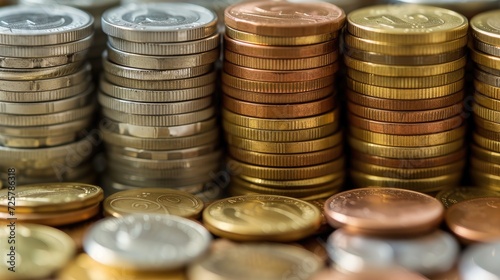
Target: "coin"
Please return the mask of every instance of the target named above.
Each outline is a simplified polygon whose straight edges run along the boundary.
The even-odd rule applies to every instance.
[[[471,49],[471,59],[476,63],[493,69],[498,70],[500,69],[500,57],[495,56],[486,54],[479,52],[474,49]]]
[[[352,160],[350,165],[353,170],[359,171],[363,173],[377,176],[393,178],[400,179],[423,179],[425,178],[442,176],[451,173],[462,172],[465,166],[465,158],[463,160],[450,164],[427,168],[413,168],[410,166],[395,168],[381,166],[362,162],[358,160]]]
[[[459,263],[460,279],[469,280],[478,279],[475,277],[485,278],[490,277],[495,280],[500,273],[499,269],[497,265],[499,257],[496,253],[500,248],[500,242],[491,242],[489,243],[480,243],[469,246],[464,252],[460,259]]]
[[[362,161],[369,164],[372,164],[384,167],[397,168],[404,168],[408,169],[415,168],[425,168],[436,167],[444,165],[451,164],[457,161],[464,159],[466,154],[465,149],[460,149],[460,150],[441,156],[422,158],[418,156],[393,158],[371,155],[365,153],[361,153],[355,150],[352,151],[352,155],[354,159]]]
[[[479,188],[474,186],[469,187],[456,187],[444,190],[440,192],[436,195],[436,199],[440,200],[446,208],[448,208],[460,202],[476,198],[500,196],[500,193],[491,190]]]
[[[349,45],[344,45],[343,53],[346,55],[356,59],[368,62],[390,65],[430,65],[450,62],[459,59],[465,55],[465,49],[461,48],[451,51],[429,55],[401,55],[395,56],[366,50],[369,46],[364,46],[365,50],[360,50]],[[366,40],[362,40],[358,43],[365,42],[369,45]],[[376,41],[372,41],[371,44],[376,44]],[[433,44],[432,47],[436,47],[437,44]],[[349,39],[355,41],[356,38]],[[347,33],[345,36],[349,36]]]
[[[314,232],[319,228],[321,219],[319,210],[309,203],[296,199],[287,197],[271,195],[251,195],[249,196],[240,196],[224,199],[213,203],[206,207],[203,213],[203,220],[206,227],[213,233],[220,236],[235,240],[286,241],[298,240]]]
[[[89,219],[95,216],[99,213],[100,209],[100,204],[99,203],[92,205],[88,206],[74,210],[68,210],[62,213],[58,212],[50,212],[40,213],[36,212],[26,213],[16,213],[15,216],[18,221],[28,223],[34,223],[51,226],[59,226],[71,224],[84,221]],[[8,212],[0,212],[0,219],[5,220],[12,217]]]
[[[156,126],[160,127],[177,126],[190,124],[202,121],[213,117],[215,113],[215,109],[212,107],[208,107],[198,111],[175,115],[135,115],[122,112],[106,108],[102,108],[101,111],[104,116],[118,122],[141,126]],[[101,124],[105,126],[105,122]]]
[[[331,197],[325,202],[325,213],[328,220],[331,225],[337,228],[342,228],[350,232],[374,235],[395,236],[406,236],[420,234],[431,231],[441,222],[444,212],[444,208],[440,202],[434,198],[427,195],[412,191],[392,188],[363,188],[342,192]],[[398,208],[398,212],[393,210]],[[373,219],[376,215],[377,219]]]
[[[488,44],[496,45],[500,45],[500,28],[498,24],[498,11],[490,11],[479,14],[472,18],[470,23],[473,36],[478,40],[484,42]]]
[[[69,54],[61,55],[57,56],[41,57],[43,58],[37,57],[24,58],[16,57],[2,57],[0,61],[0,67],[5,68],[25,69],[36,68],[43,68],[63,65],[67,63],[82,61],[87,58],[88,50],[85,49],[81,51]]]
[[[224,71],[230,75],[242,78],[259,81],[282,82],[290,82],[306,80],[312,80],[322,78],[338,71],[339,65],[338,63],[332,63],[327,65],[305,70],[291,70],[264,70],[236,65],[226,60],[224,63]],[[277,60],[273,60],[274,63]],[[250,63],[244,63],[248,65]]]
[[[215,143],[211,144],[185,149],[169,151],[157,151],[151,150],[137,149],[129,147],[122,147],[110,144],[106,145],[106,150],[111,153],[133,157],[138,158],[157,160],[182,159],[186,158],[190,158],[203,155],[215,151],[219,144]]]
[[[259,103],[266,104],[293,104],[312,101],[324,98],[334,93],[334,85],[332,84],[323,88],[318,89],[310,91],[303,92],[282,94],[266,93],[262,93],[251,91],[244,90],[231,87],[225,84],[222,84],[222,90],[225,95],[233,97],[233,98],[249,102]],[[0,93],[0,99],[1,97],[1,91]]]
[[[0,237],[2,237],[1,247],[3,252],[7,254],[11,252],[15,255],[14,261],[15,265],[9,265],[8,258],[1,264],[0,277],[3,279],[24,279],[47,278],[57,271],[63,268],[71,259],[76,251],[75,245],[72,239],[65,233],[57,229],[46,226],[30,224],[16,224],[12,229],[4,225],[0,233]],[[8,237],[12,235],[11,231],[14,231],[16,244],[8,244]],[[23,266],[16,262],[16,258],[19,262],[22,259]],[[9,267],[13,267],[14,272],[8,270]],[[40,258],[40,256],[48,256],[51,258]]]

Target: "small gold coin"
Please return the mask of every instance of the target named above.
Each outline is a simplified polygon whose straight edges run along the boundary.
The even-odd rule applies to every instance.
[[[338,31],[336,31],[329,33],[315,35],[291,37],[285,37],[267,36],[259,35],[252,33],[245,32],[234,29],[228,26],[225,27],[226,35],[229,37],[236,40],[255,44],[260,45],[266,45],[289,46],[297,46],[308,45],[326,42],[334,39],[338,37]]]
[[[307,202],[288,197],[271,195],[251,195],[245,196],[232,197],[217,201],[209,205],[203,212],[203,221],[208,230],[216,235],[230,239],[245,241],[278,241],[283,242],[297,240],[305,237],[314,232],[320,227],[321,219],[320,211],[313,205]]]
[[[330,174],[313,178],[300,180],[270,180],[253,177],[248,176],[244,175],[238,175],[238,177],[245,181],[262,186],[268,187],[276,189],[285,189],[304,188],[313,187],[325,184],[329,182],[335,181],[343,176],[344,172],[337,172],[339,173]]]
[[[482,13],[472,18],[470,22],[472,34],[476,39],[491,45],[500,45],[500,20],[499,22],[500,15],[500,11],[496,10]]]
[[[104,197],[103,191],[99,186],[77,183],[49,183],[47,184],[35,184],[20,186],[16,187],[15,195],[16,193],[15,211],[19,213],[27,213],[54,212],[79,209],[99,203]],[[7,208],[9,204],[7,188],[0,190],[0,212],[7,212]]]
[[[473,133],[473,139],[476,144],[481,147],[494,152],[500,153],[500,142],[487,138],[476,133]]]
[[[392,178],[411,179],[421,179],[425,178],[442,176],[450,173],[457,172],[461,172],[465,166],[465,159],[453,163],[436,167],[424,168],[394,168],[381,166],[373,164],[365,163],[358,160],[351,160],[350,166],[355,170],[368,174],[372,175]]]
[[[471,59],[476,63],[492,69],[499,70],[500,68],[500,57],[498,57],[486,54],[478,51],[472,48],[470,53],[471,55]]]
[[[481,147],[475,144],[472,144],[471,147],[472,155],[477,158],[486,161],[497,164],[500,164],[500,153],[498,152],[491,151]]]
[[[442,190],[436,195],[436,199],[440,200],[446,208],[448,208],[455,204],[459,202],[476,198],[485,197],[496,197],[500,196],[500,193],[495,191],[481,188],[473,186],[469,187],[455,187],[448,189]]]
[[[120,217],[127,214],[139,213],[150,214],[166,214],[190,218],[197,218],[203,209],[204,203],[197,197],[189,193],[172,189],[160,188],[142,188],[135,190],[127,190],[115,193],[108,197],[103,203],[103,208],[105,215]]]
[[[51,226],[61,226],[81,222],[89,219],[96,216],[100,210],[100,203],[76,210],[72,210],[61,212],[30,213],[15,213],[15,217],[19,221],[29,223],[33,223]],[[6,220],[12,217],[9,212],[0,212],[0,220]]]

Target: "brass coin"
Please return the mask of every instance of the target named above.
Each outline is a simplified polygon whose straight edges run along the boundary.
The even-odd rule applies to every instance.
[[[470,175],[473,183],[479,187],[491,190],[498,192],[500,192],[500,176],[498,176],[484,172],[475,169],[471,169],[470,171]]]
[[[349,114],[348,116],[351,127],[355,127],[378,133],[394,135],[422,135],[442,132],[455,129],[464,124],[464,118],[461,116],[456,116],[443,120],[431,122],[417,123],[394,123],[377,121],[361,118],[353,114]]]
[[[495,75],[493,75],[484,71],[482,71],[476,68],[474,71],[474,77],[479,81],[487,84],[494,87],[500,87],[500,77]]]
[[[418,123],[436,121],[446,119],[460,114],[463,110],[463,104],[460,102],[450,106],[437,109],[421,111],[396,111],[375,109],[358,105],[348,101],[348,108],[350,112],[364,118],[383,122],[406,123]]]
[[[318,186],[326,184],[326,183],[336,181],[341,178],[345,175],[343,171],[323,176],[308,179],[298,180],[270,180],[252,177],[244,175],[238,175],[239,178],[250,183],[266,187],[277,189],[287,189],[306,188]]]
[[[370,96],[380,98],[394,99],[411,100],[417,100],[437,98],[446,96],[457,92],[463,90],[464,84],[464,80],[462,79],[456,82],[441,86],[426,88],[409,89],[403,88],[397,88],[381,87],[359,82],[347,77],[346,79],[348,87],[354,91]]]
[[[500,109],[500,100],[498,99],[491,98],[478,92],[475,92],[473,96],[474,98],[475,103],[476,103],[484,107],[492,110],[499,111]]]
[[[493,45],[500,45],[500,28],[498,24],[498,16],[499,14],[497,10],[491,11],[482,13],[472,18],[470,24],[472,30],[472,34],[477,40]]]
[[[467,18],[456,12],[446,9],[428,6],[414,5],[380,5],[358,9],[347,16],[347,30],[355,36],[370,39],[401,44],[415,44],[436,43],[448,41],[462,37],[467,34],[468,24]],[[419,20],[424,17],[426,21]]]
[[[203,212],[203,221],[208,230],[214,234],[223,237],[235,240],[250,241],[281,241],[279,242],[298,240],[316,231],[320,226],[321,219],[320,212],[314,205],[300,200],[288,197],[271,195],[249,195],[233,197],[217,201],[207,206]]]
[[[353,159],[361,161],[368,164],[371,164],[383,167],[403,169],[410,169],[427,168],[438,167],[444,165],[448,165],[461,160],[465,159],[466,155],[466,149],[462,149],[451,153],[441,156],[426,158],[413,157],[407,158],[391,158],[371,155],[353,150],[351,152]]]
[[[307,3],[298,3],[286,2],[282,3],[266,2],[253,2],[249,3],[242,3],[233,5],[226,9],[224,15],[225,24],[230,27],[238,30],[261,35],[281,37],[297,36],[303,36],[323,34],[338,30],[343,27],[345,20],[345,14],[343,10],[336,6],[328,3],[317,2]]]
[[[450,164],[427,168],[394,168],[375,165],[356,160],[351,160],[350,165],[353,169],[367,174],[384,177],[404,179],[423,179],[425,178],[442,176],[451,173],[462,172],[465,166],[465,159]]]
[[[259,45],[291,46],[297,46],[310,45],[314,44],[323,43],[338,38],[338,31],[335,31],[323,34],[304,36],[282,37],[271,36],[257,35],[259,34],[244,32],[227,26],[225,27],[226,35],[229,37],[236,40]]]
[[[331,189],[330,187],[330,190],[307,196],[300,196],[294,197],[301,200],[310,202],[319,199],[325,199],[339,192],[339,188],[335,188]],[[254,191],[241,188],[229,188],[229,194],[232,196],[238,196],[255,195],[259,195],[260,193]],[[342,185],[344,181],[339,181],[340,183],[338,184]],[[315,232],[319,232],[321,230],[321,226],[320,228]]]
[[[475,143],[479,146],[488,150],[496,152],[500,152],[500,142],[482,136],[476,133],[473,133],[473,139]]]
[[[485,173],[491,174],[496,176],[500,176],[500,166],[499,164],[491,163],[493,162],[484,161],[473,156],[470,160],[470,167],[476,170],[480,170]]]
[[[377,75],[358,71],[351,68],[347,68],[347,75],[352,79],[362,83],[383,87],[398,88],[428,88],[442,86],[459,81],[464,77],[465,70],[461,69],[451,72],[443,74],[426,77],[393,77]]]
[[[58,212],[36,213],[16,213],[15,217],[16,217],[19,222],[33,223],[51,226],[59,226],[71,224],[79,222],[84,221],[93,217],[99,213],[100,209],[100,205],[98,202],[97,204],[85,207],[85,208],[75,210],[71,210],[60,213]],[[8,213],[0,212],[0,219],[5,220],[12,217]]]
[[[472,186],[470,187],[455,187],[441,191],[436,195],[436,199],[442,202],[446,209],[457,203],[468,200],[476,198],[487,197],[496,197],[500,196],[500,193],[491,190],[479,188]]]
[[[471,49],[471,58],[475,63],[480,64],[493,69],[500,70],[500,57],[485,54],[474,49]]]
[[[471,149],[473,157],[475,157],[484,161],[490,162],[496,164],[500,164],[500,153],[488,150],[481,147],[475,144],[471,144]]]
[[[334,93],[334,85],[330,85],[326,87],[310,91],[303,92],[282,94],[268,93],[261,93],[250,91],[243,90],[231,87],[225,84],[222,84],[222,91],[227,95],[237,99],[249,102],[265,104],[292,104],[299,103],[308,102],[324,98]]]
[[[412,65],[417,66],[438,64],[450,62],[459,59],[465,55],[465,48],[461,48],[447,52],[429,55],[402,55],[394,56],[381,53],[362,50],[347,46],[344,46],[343,53],[348,56],[362,61],[370,62],[379,64],[392,65],[404,65],[408,66]]]
[[[478,117],[486,120],[491,122],[500,123],[500,112],[495,110],[490,109],[482,106],[477,103],[473,103],[473,107],[472,108],[476,118],[477,117]]]
[[[103,204],[103,208],[105,215],[119,217],[127,214],[140,213],[168,214],[188,218],[197,218],[201,213],[204,207],[203,201],[191,194],[184,192],[171,189],[159,188],[141,188],[137,190],[128,190],[119,192],[107,197]]]
[[[478,63],[476,63],[475,66],[476,69],[480,71],[482,71],[495,76],[500,76],[500,69],[496,69],[489,67],[486,66]]]
[[[338,40],[332,40],[322,43],[301,46],[301,47],[274,46],[258,45],[237,40],[235,40],[225,35],[224,38],[224,47],[225,49],[235,53],[244,54],[253,57],[277,59],[284,59],[288,58],[292,59],[312,57],[318,56],[337,51],[338,49]]]
[[[495,141],[500,141],[500,132],[499,132],[495,130],[491,130],[485,129],[481,127],[476,127],[475,130],[476,133],[482,136]]]
[[[260,104],[236,100],[224,94],[222,98],[223,106],[227,109],[238,114],[257,118],[278,119],[289,119],[310,117],[326,113],[333,110],[336,105],[336,100],[335,96],[330,96],[320,100],[299,104]]]

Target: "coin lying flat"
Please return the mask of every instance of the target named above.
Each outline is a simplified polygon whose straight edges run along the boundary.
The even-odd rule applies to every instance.
[[[500,255],[497,253],[500,249],[500,242],[495,242],[493,243],[483,243],[472,245],[466,249],[459,262],[460,279],[466,280],[487,279],[495,280],[500,279],[500,268],[498,264],[500,260]]]

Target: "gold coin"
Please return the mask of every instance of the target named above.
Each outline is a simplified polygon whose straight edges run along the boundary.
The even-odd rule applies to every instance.
[[[287,70],[287,71],[294,70],[302,70],[316,68],[328,65],[334,63],[338,57],[338,52],[332,52],[322,55],[308,58],[286,59],[272,59],[253,57],[248,56],[232,52],[228,50],[224,50],[224,58],[229,62],[240,66],[258,69],[269,70],[278,70],[282,71]]]
[[[353,181],[357,187],[385,187],[405,189],[426,193],[440,191],[448,187],[458,185],[462,177],[462,172],[457,172],[439,176],[420,179],[405,179],[376,176],[352,170],[351,170],[350,174]]]
[[[72,258],[76,251],[75,245],[72,239],[65,233],[57,229],[47,226],[31,224],[18,224],[20,223],[8,224],[0,223],[2,226],[0,232],[0,249],[3,255],[3,260],[0,264],[0,279],[48,279],[57,271],[63,268]],[[10,266],[15,272],[9,270]],[[8,242],[13,239],[15,242]],[[14,255],[11,257],[7,254]]]
[[[497,87],[487,84],[475,79],[474,82],[474,87],[476,90],[477,91],[489,97],[496,99],[500,99],[500,87]]]
[[[496,69],[489,67],[486,66],[482,64],[477,63],[475,64],[476,70],[484,72],[490,74],[494,76],[500,76],[500,69]]]
[[[323,150],[338,145],[342,141],[343,135],[341,130],[331,135],[321,138],[307,141],[285,142],[267,142],[247,139],[228,134],[224,135],[228,144],[243,149],[262,153],[285,154],[293,154],[310,152]]]
[[[355,170],[368,174],[372,175],[392,178],[409,179],[421,179],[425,178],[441,176],[452,173],[457,172],[462,172],[465,165],[465,159],[463,159],[454,163],[435,167],[427,168],[394,168],[381,166],[373,164],[366,163],[356,160],[352,160],[349,165]]]
[[[347,75],[352,79],[362,83],[383,87],[396,88],[428,88],[442,86],[459,81],[464,77],[465,70],[461,69],[451,72],[443,74],[426,77],[393,77],[377,75],[358,71],[351,68],[347,68]]]
[[[272,119],[258,118],[240,115],[223,108],[222,111],[222,115],[225,120],[236,125],[251,128],[266,130],[297,130],[313,128],[322,126],[339,121],[340,113],[340,109],[338,108],[333,111],[317,116],[311,117],[288,119]]]
[[[498,57],[486,54],[478,51],[474,49],[471,49],[471,58],[475,63],[480,64],[493,69],[500,70],[500,57]]]
[[[297,180],[308,179],[328,175],[343,170],[344,166],[344,158],[342,157],[330,162],[318,165],[305,167],[289,168],[264,167],[247,164],[231,158],[227,158],[227,163],[236,170],[238,175],[243,175],[265,179],[276,180]]]
[[[99,186],[76,183],[51,183],[47,184],[34,184],[21,186],[17,186],[15,191],[16,199],[14,208],[16,213],[30,213],[53,212],[80,209],[99,203],[104,198],[103,191]],[[9,205],[9,197],[7,189],[0,189],[0,212],[8,212],[7,208]]]
[[[472,107],[474,115],[476,116],[491,122],[500,123],[500,112],[495,110],[490,109],[482,106],[477,103],[473,103],[473,107]]]
[[[325,137],[337,131],[339,126],[339,122],[330,123],[323,126],[313,128],[297,130],[266,130],[249,128],[233,124],[226,121],[223,121],[222,125],[226,133],[231,134],[235,136],[252,140],[275,142],[292,142],[312,140]]]
[[[269,36],[260,35],[252,33],[245,32],[234,29],[226,25],[225,29],[226,35],[231,38],[240,41],[261,45],[291,46],[296,46],[309,45],[321,43],[329,41],[334,39],[338,37],[338,31],[323,34],[304,36],[283,37]]]
[[[500,153],[498,152],[491,151],[483,148],[475,144],[471,144],[471,147],[472,155],[477,158],[482,160],[496,164],[500,164]]]
[[[307,202],[301,200],[288,197],[272,195],[251,195],[245,196],[232,197],[220,200],[209,205],[203,212],[203,221],[208,230],[214,234],[223,237],[236,240],[247,241],[278,241],[283,242],[297,240],[304,238],[314,232],[320,227],[321,219],[320,211],[313,205]]]
[[[472,34],[477,40],[493,45],[500,45],[500,25],[498,19],[500,15],[499,10],[494,10],[496,11],[491,11],[482,13],[472,18],[470,24],[472,30]]]
[[[422,147],[396,147],[377,144],[366,142],[352,137],[348,137],[348,141],[352,149],[371,155],[390,158],[414,159],[438,157],[446,155],[458,150],[463,147],[465,141],[462,139],[448,143],[439,145]]]
[[[482,136],[476,133],[473,133],[473,139],[475,143],[479,146],[488,150],[496,152],[500,152],[500,141],[496,141]]]
[[[487,72],[483,71],[476,67],[476,68],[474,71],[474,78],[482,82],[495,87],[500,87],[500,77],[496,75],[491,74]]]
[[[448,208],[453,205],[459,202],[476,198],[487,197],[493,197],[500,196],[500,193],[491,190],[485,189],[480,188],[475,186],[469,187],[454,187],[440,191],[435,197],[442,202],[445,207]]]
[[[190,218],[197,218],[203,209],[204,203],[197,197],[189,193],[172,189],[160,188],[142,188],[135,190],[128,190],[115,193],[107,197],[103,204],[103,208],[105,215],[119,217],[124,215],[137,213],[152,214],[166,214]]]
[[[107,266],[96,261],[86,254],[83,253],[79,255],[58,273],[57,279],[62,280],[100,280],[104,279],[109,280],[156,280],[162,279],[163,280],[185,280],[187,279],[183,271],[167,271],[163,272],[151,271],[141,271],[121,269]]]
[[[347,67],[350,67],[358,71],[370,73],[383,76],[408,77],[425,77],[444,74],[447,73],[452,72],[464,67],[467,60],[465,56],[454,61],[440,64],[428,65],[407,66],[378,64],[355,59],[348,56],[344,56],[344,61]]]
[[[403,88],[395,88],[381,87],[359,82],[347,77],[346,76],[347,86],[354,91],[367,95],[380,98],[393,99],[413,100],[437,98],[449,95],[457,92],[463,89],[464,85],[464,80],[462,79],[456,82],[441,86],[426,88],[409,89]]]
[[[380,64],[391,65],[396,65],[417,66],[438,64],[447,63],[462,58],[466,53],[466,48],[461,48],[447,52],[429,55],[421,55],[417,56],[413,55],[402,55],[394,56],[376,52],[361,50],[344,45],[343,53],[347,56],[363,61]],[[353,38],[352,40],[360,39],[358,38]],[[347,33],[345,36],[349,36]]]
[[[439,55],[445,53],[456,51],[465,47],[468,41],[468,37],[466,36],[449,41],[439,43],[427,44],[420,43],[405,45],[388,42],[383,42],[379,40],[356,37],[346,32],[344,37],[347,47],[357,49],[368,52],[373,52],[395,57],[402,56],[424,56]]]
[[[370,39],[401,44],[415,44],[436,43],[448,41],[462,37],[467,34],[468,26],[468,22],[467,18],[456,12],[447,9],[428,6],[414,5],[379,5],[358,9],[349,14],[347,18],[347,30],[355,36]]]
[[[95,216],[99,213],[100,209],[100,205],[98,202],[97,204],[85,207],[80,209],[74,210],[67,210],[63,212],[27,213],[15,213],[15,217],[19,222],[33,223],[51,226],[59,226],[71,224],[87,220]],[[0,220],[6,220],[13,217],[7,212],[0,212]]]
[[[481,160],[475,157],[471,157],[470,161],[470,165],[472,169],[479,170],[482,172],[490,174],[497,176],[500,176],[500,164],[496,164],[491,162]]]
[[[313,187],[325,184],[329,182],[335,181],[341,178],[345,175],[343,171],[335,173],[326,175],[313,178],[306,179],[300,180],[271,180],[253,177],[248,176],[239,174],[238,177],[245,181],[258,185],[276,189],[287,189],[304,188]]]
[[[418,147],[431,146],[443,144],[461,139],[465,136],[466,128],[465,126],[443,132],[423,135],[393,135],[382,133],[378,133],[366,130],[351,126],[349,130],[352,136],[363,141],[383,145],[390,146],[413,147]]]
[[[470,169],[470,176],[472,180],[473,183],[479,187],[492,190],[498,192],[500,192],[500,176],[498,176],[474,169]]]
[[[476,103],[486,108],[497,111],[500,111],[500,99],[496,99],[488,97],[479,93],[480,92],[475,92],[473,96],[475,103]]]

